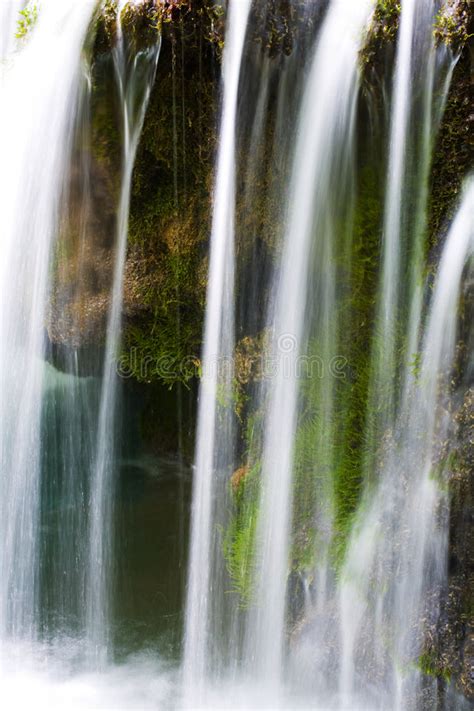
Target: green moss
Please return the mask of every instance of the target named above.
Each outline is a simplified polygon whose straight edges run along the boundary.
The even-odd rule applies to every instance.
[[[123,366],[131,376],[142,382],[150,382],[159,380],[169,385],[179,382],[186,383],[199,372],[199,364],[203,307],[203,302],[196,299],[196,294],[193,289],[195,277],[195,257],[191,254],[186,256],[166,253],[156,264],[156,273],[153,269],[150,276],[143,278],[137,277],[137,287],[141,313],[134,314],[125,329],[122,359]],[[159,270],[159,282],[153,278]]]
[[[251,604],[254,598],[255,570],[255,547],[258,516],[258,505],[260,485],[260,468],[258,464],[238,481],[234,485],[234,510],[228,527],[224,534],[223,543],[223,551],[229,576],[232,582],[232,592],[238,596],[238,602],[241,607],[246,607]]]
[[[300,567],[303,562],[311,567],[315,561],[310,558],[318,555],[318,534],[313,531],[316,502],[326,501],[328,509],[325,514],[333,520],[333,538],[330,554],[336,568],[342,560],[355,513],[360,500],[366,451],[370,444],[365,439],[369,414],[370,357],[367,346],[373,336],[376,291],[378,282],[378,260],[382,213],[382,197],[378,170],[369,164],[361,170],[354,216],[354,226],[351,244],[340,244],[337,283],[347,285],[341,292],[338,310],[341,319],[336,352],[344,356],[347,366],[339,379],[330,374],[323,376],[332,378],[334,408],[329,422],[320,407],[325,378],[313,378],[303,386],[303,412],[298,429],[296,443],[295,478],[294,542],[293,557],[295,567]],[[310,353],[322,353],[317,342],[310,346]]]
[[[360,52],[360,61],[364,72],[379,65],[387,45],[394,45],[398,30],[401,5],[399,0],[377,0],[377,2],[367,34],[366,40],[363,47]]]
[[[373,336],[376,305],[376,293],[378,284],[379,250],[381,235],[383,205],[382,186],[378,170],[368,164],[360,173],[359,193],[354,216],[354,232],[350,273],[348,277],[350,286],[350,302],[342,312],[348,314],[342,331],[341,352],[345,354],[349,364],[348,378],[339,384],[339,405],[343,413],[342,426],[339,430],[341,452],[335,477],[336,520],[339,537],[337,548],[338,556],[342,553],[360,495],[366,451],[371,444],[365,440],[369,415],[369,390],[371,374],[371,364],[367,346]]]
[[[19,11],[19,19],[18,19],[16,36],[18,39],[22,39],[26,38],[33,28],[38,18],[38,4],[35,2],[29,2],[27,6],[23,10]]]
[[[423,674],[441,679],[445,682],[449,684],[452,677],[452,671],[448,668],[444,667],[437,658],[437,655],[433,652],[427,651],[421,654],[416,665]]]
[[[208,16],[202,13],[189,14],[163,25],[163,39],[156,80],[150,100],[133,173],[128,252],[125,280],[125,305],[123,364],[141,382],[161,381],[170,386],[178,382],[185,383],[198,374],[205,300],[207,263],[205,250],[210,227],[210,197],[216,131],[215,67],[217,59],[214,46],[203,39],[202,32],[207,33]]]
[[[338,337],[337,352],[343,354],[349,366],[339,379],[323,369],[329,364],[321,363],[322,373],[316,372],[310,367],[301,384],[301,412],[296,435],[293,507],[293,530],[291,552],[291,570],[299,572],[312,571],[320,555],[322,560],[328,553],[334,566],[338,567],[343,558],[354,515],[360,501],[366,444],[364,437],[368,415],[370,364],[367,348],[373,333],[376,291],[378,283],[378,260],[382,215],[382,184],[378,169],[368,163],[361,171],[354,215],[354,228],[350,244],[345,243],[346,238],[341,230],[336,269],[338,283],[347,285],[340,293],[339,313],[342,320]],[[254,540],[258,506],[260,465],[256,464],[235,495],[235,506],[225,538],[224,552],[232,581],[243,605],[247,605],[252,600]],[[251,393],[252,383],[259,382],[258,355],[265,350],[266,334],[262,333],[253,338],[246,337],[239,342],[236,353],[237,368],[246,393]],[[251,461],[260,461],[262,442],[261,432],[262,415],[260,411],[244,412],[246,458]],[[330,423],[320,407],[327,386],[333,387],[334,407]],[[313,338],[307,350],[310,363],[320,363],[310,356],[321,356],[322,344]],[[324,518],[333,522],[332,541],[325,539]],[[316,526],[316,511],[323,525]],[[320,502],[326,502],[322,511]]]
[[[455,53],[459,52],[473,35],[472,32],[472,12],[469,0],[446,0],[437,15],[434,28],[434,35],[438,43],[443,43],[452,49]]]

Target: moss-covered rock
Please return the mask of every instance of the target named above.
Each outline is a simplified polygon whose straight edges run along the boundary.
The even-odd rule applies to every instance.
[[[460,405],[452,415],[452,431],[448,442],[443,443],[444,457],[440,464],[448,475],[451,496],[448,571],[448,578],[445,590],[432,590],[432,601],[426,600],[426,614],[424,618],[424,644],[419,663],[423,673],[437,679],[441,696],[446,698],[450,684],[455,692],[471,702],[474,700],[474,688],[471,668],[474,648],[474,538],[472,522],[474,506],[474,392],[471,387],[465,392]],[[448,699],[443,707],[447,711],[450,707]],[[436,611],[434,615],[429,613],[430,607]]]
[[[104,341],[113,275],[114,252],[121,155],[116,92],[111,56],[101,55],[91,66],[91,92],[84,88],[81,119],[76,128],[72,164],[65,192],[66,199],[63,209],[53,266],[55,275],[47,324],[49,336],[53,344],[75,348],[101,345]]]
[[[140,142],[133,174],[128,253],[125,273],[124,328],[124,359],[129,358],[129,365],[137,379],[146,382],[160,380],[169,384],[187,380],[198,372],[207,275],[207,242],[210,230],[210,210],[217,115],[218,48],[209,39],[208,15],[190,12],[179,17],[177,21],[162,24],[162,44],[157,73]],[[142,363],[148,363],[145,373]]]
[[[444,238],[460,196],[462,184],[466,175],[473,168],[472,133],[473,118],[471,104],[471,81],[472,61],[469,47],[465,45],[454,70],[441,127],[436,141],[431,175],[428,232],[430,246],[434,246]]]
[[[391,49],[394,47],[398,30],[401,7],[400,0],[377,0],[368,29],[365,43],[360,52],[360,60],[364,74],[372,71],[379,72],[387,55],[387,48]]]
[[[452,49],[455,53],[461,51],[472,36],[472,24],[473,22],[471,4],[468,0],[446,0],[443,4],[437,16],[434,31],[436,40],[443,43]]]
[[[182,23],[198,23],[203,39],[214,44],[218,47],[222,47],[224,29],[222,8],[210,0],[141,0],[141,2],[129,2],[124,5],[119,16],[117,0],[102,0],[95,17],[95,54],[108,53],[115,46],[119,32],[122,32],[138,51],[148,46],[156,41],[156,31],[166,33],[167,26],[177,26]]]

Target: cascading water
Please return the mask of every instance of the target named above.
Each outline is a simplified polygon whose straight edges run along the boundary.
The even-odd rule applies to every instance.
[[[243,478],[237,515],[244,519],[244,529],[231,529],[231,555],[240,557],[240,570],[231,559],[230,575],[246,584],[245,607],[235,619],[229,615],[214,632],[213,645],[228,652],[227,673],[232,679],[242,659],[254,682],[265,684],[264,698],[278,707],[285,693],[279,686],[284,679],[316,695],[316,705],[344,708],[400,707],[419,692],[411,674],[397,671],[402,659],[415,659],[422,646],[412,646],[413,634],[401,615],[420,620],[422,595],[433,585],[443,583],[424,570],[434,560],[445,560],[443,543],[426,544],[430,537],[438,541],[435,522],[441,502],[412,476],[404,491],[392,492],[400,468],[393,450],[382,468],[375,469],[382,436],[392,426],[409,463],[413,456],[414,422],[405,420],[417,387],[411,374],[422,327],[424,252],[428,188],[433,138],[441,118],[453,66],[443,47],[435,51],[432,30],[437,4],[402,2],[393,88],[387,182],[377,304],[371,333],[372,361],[366,383],[370,416],[360,413],[360,459],[353,477],[364,475],[367,492],[360,505],[344,563],[340,510],[357,509],[357,501],[345,504],[341,490],[341,470],[353,461],[354,435],[350,432],[351,408],[360,406],[345,384],[336,382],[344,348],[352,349],[345,332],[354,330],[348,310],[348,295],[335,287],[341,277],[356,293],[349,296],[351,310],[361,288],[359,262],[364,249],[354,217],[359,176],[355,167],[358,111],[358,65],[362,36],[375,4],[330,3],[318,36],[301,106],[288,202],[288,218],[280,265],[275,270],[267,327],[273,332],[268,358],[277,368],[255,397],[254,410],[263,420],[262,450],[248,467],[236,470]],[[413,532],[413,560],[400,560],[406,582],[415,569],[417,586],[409,603],[402,583],[385,597],[382,560],[396,555],[389,542],[402,540],[405,528]],[[304,614],[288,648],[286,642],[294,581],[288,574],[298,545],[311,560],[299,574]],[[212,549],[212,541],[222,541],[223,511],[229,506],[227,491],[210,487],[205,498],[209,505],[205,521],[206,551]],[[225,597],[229,581],[214,574],[219,548],[202,560],[200,597],[206,599],[206,611]],[[364,531],[371,531],[370,509],[394,524],[398,516],[404,522],[369,554],[363,545],[358,566],[359,517]],[[235,436],[223,428],[209,446],[224,473],[235,455]],[[304,386],[301,371],[315,357],[330,376]],[[228,302],[206,313],[215,325],[233,322]],[[371,499],[375,479],[390,481],[390,492],[380,483],[379,496]],[[260,122],[269,100],[262,92],[256,119]],[[301,465],[302,445],[310,449],[313,462]],[[301,515],[312,517],[301,544]],[[399,352],[401,342],[406,343],[406,362],[400,365]],[[352,317],[366,326],[370,311],[361,318],[356,309]],[[188,604],[195,607],[199,587],[194,586]],[[415,523],[417,504],[425,512],[418,527]],[[262,703],[249,689],[245,703]],[[408,271],[409,283],[400,285],[400,272]],[[370,630],[371,644],[361,637],[361,629]],[[202,511],[202,499],[195,499],[195,516]],[[252,192],[246,185],[245,204],[252,201]],[[224,662],[214,680],[226,675]],[[419,448],[414,455],[420,463],[425,455]],[[207,419],[206,434],[217,431]],[[377,680],[371,683],[372,669],[379,669]],[[228,556],[228,539],[224,538],[222,550]],[[399,377],[404,389],[395,393]],[[290,673],[282,676],[283,660]],[[384,626],[395,632],[392,641]],[[245,543],[247,554],[237,552]],[[399,397],[404,408],[396,410]]]
[[[97,447],[93,466],[90,499],[90,532],[88,598],[87,607],[87,628],[93,650],[99,661],[107,657],[110,628],[110,587],[113,581],[113,527],[114,473],[117,469],[116,448],[117,429],[116,416],[119,398],[116,359],[120,341],[124,268],[127,242],[132,174],[136,152],[159,56],[159,42],[149,50],[135,53],[126,45],[121,26],[121,14],[125,3],[120,3],[117,10],[118,24],[118,42],[114,52],[114,63],[123,117],[122,129],[123,135],[122,174],[117,217],[117,235],[112,289],[108,319],[97,436]]]
[[[371,417],[367,424],[368,447],[365,464],[368,500],[372,495],[372,483],[379,480],[379,488],[372,503],[361,505],[344,569],[344,583],[341,590],[342,644],[341,690],[345,694],[361,691],[364,668],[383,668],[387,661],[387,629],[398,629],[400,635],[391,650],[398,665],[408,656],[413,633],[403,621],[419,619],[423,595],[429,587],[427,538],[436,538],[435,516],[440,502],[429,488],[418,483],[415,474],[407,475],[413,461],[424,462],[421,450],[416,448],[414,432],[419,432],[422,412],[409,416],[417,397],[413,360],[416,356],[421,328],[424,256],[422,247],[425,228],[427,197],[426,183],[430,165],[432,133],[438,124],[451,73],[448,66],[447,78],[439,96],[435,96],[435,87],[439,86],[445,60],[444,50],[435,51],[430,29],[437,8],[433,2],[419,3],[403,2],[395,73],[383,239],[378,318],[373,348],[371,379]],[[393,670],[394,679],[395,708],[407,703],[402,678],[410,675]],[[361,627],[371,630],[372,643],[365,662],[360,662]],[[381,436],[393,439],[391,451],[380,465],[379,453]],[[398,570],[399,577],[397,593],[386,582],[393,568]],[[405,343],[405,362],[399,372],[399,355],[401,343]],[[415,539],[402,543],[404,531],[416,531]],[[443,550],[436,550],[429,560],[443,559]],[[409,274],[406,283],[399,281],[401,269]],[[403,592],[405,585],[412,591],[402,602]],[[410,560],[403,560],[403,550],[410,551]],[[419,164],[415,168],[413,155],[419,155]],[[423,129],[415,131],[417,119]],[[408,253],[411,260],[409,264],[404,261]],[[416,658],[416,645],[410,652]],[[397,392],[395,386],[398,381],[401,385]]]
[[[1,528],[2,545],[0,555],[0,628],[3,641],[9,636],[31,638],[36,634],[39,563],[40,446],[45,344],[44,329],[51,250],[57,228],[59,204],[66,172],[81,87],[81,51],[94,6],[93,0],[80,3],[51,1],[44,3],[42,11],[27,43],[8,69],[1,88],[2,112],[0,120],[0,149],[2,157],[0,176],[1,205],[0,288],[0,376],[3,390],[0,408]]]
[[[2,105],[9,107],[1,116],[2,170],[0,300],[2,343],[0,358],[1,383],[0,434],[3,544],[0,552],[1,582],[0,628],[2,645],[50,641],[53,648],[63,638],[80,640],[85,632],[89,662],[94,666],[107,659],[110,627],[110,588],[113,581],[112,555],[114,480],[119,465],[115,444],[119,394],[115,360],[120,338],[123,278],[133,164],[159,54],[159,42],[138,51],[121,33],[113,56],[122,118],[123,156],[116,224],[117,235],[102,379],[96,376],[100,367],[76,347],[60,350],[56,356],[66,372],[62,373],[44,360],[57,348],[46,340],[45,327],[48,323],[54,333],[68,328],[69,308],[89,277],[91,232],[101,229],[91,190],[91,78],[82,54],[97,2],[57,2],[51,0],[35,8],[17,51],[6,63],[1,86]],[[64,256],[62,231],[74,236],[76,228],[80,238],[66,247],[71,253],[75,283],[53,294]],[[80,317],[72,317],[71,332],[80,327]],[[8,5],[16,23],[20,6]],[[80,647],[74,646],[61,652],[69,657]],[[14,44],[5,42],[5,56]],[[1,657],[6,670],[10,663]]]
[[[184,660],[184,684],[193,696],[184,703],[196,702],[200,696],[199,685],[203,684],[209,661],[209,632],[213,622],[213,600],[211,596],[214,587],[220,590],[218,572],[214,567],[214,528],[218,514],[214,508],[222,499],[218,478],[226,460],[232,462],[232,437],[231,422],[225,417],[219,421],[218,402],[218,387],[224,390],[219,397],[230,398],[232,386],[231,374],[222,368],[232,357],[234,345],[233,318],[235,176],[235,145],[236,117],[240,68],[250,5],[250,0],[232,0],[229,7],[227,38],[224,61],[224,88],[222,126],[218,158],[207,300],[208,306],[204,337],[203,370],[199,406],[196,461],[191,536],[191,544]]]
[[[417,620],[437,618],[438,595],[446,578],[447,510],[445,475],[446,462],[441,459],[436,443],[444,441],[448,433],[449,420],[444,409],[449,397],[449,378],[454,365],[457,309],[464,267],[473,250],[472,204],[473,188],[471,180],[465,191],[462,203],[449,233],[441,260],[427,321],[427,329],[422,342],[420,371],[409,394],[407,409],[402,411],[393,434],[394,443],[381,472],[379,487],[368,507],[364,507],[360,525],[356,527],[345,565],[343,586],[341,591],[343,619],[348,631],[343,652],[343,689],[345,693],[367,693],[361,682],[365,670],[385,681],[382,686],[374,685],[375,698],[365,698],[366,703],[403,710],[417,694],[422,682],[420,669],[413,663],[421,654],[422,638],[416,627]]]
[[[309,263],[314,258],[317,264],[315,279],[320,296],[317,315],[322,333],[321,354],[326,363],[335,351],[335,335],[332,317],[335,300],[335,279],[333,264],[334,219],[342,204],[344,185],[348,178],[345,160],[352,139],[358,83],[357,65],[360,39],[373,7],[371,0],[351,5],[337,0],[330,5],[319,37],[301,109],[301,119],[295,153],[292,181],[289,192],[289,216],[275,301],[269,320],[275,334],[272,350],[273,357],[279,364],[275,379],[270,382],[264,436],[262,466],[262,488],[257,536],[257,598],[255,615],[251,615],[247,635],[248,652],[252,667],[262,676],[277,680],[281,673],[285,620],[285,605],[291,519],[294,442],[298,408],[298,357],[306,351],[304,323],[308,299]],[[331,381],[328,390],[321,393],[321,416],[330,428],[332,404]],[[319,500],[321,517],[327,517],[326,528],[331,528],[330,503]],[[327,73],[328,61],[332,63],[332,73]],[[342,191],[335,196],[336,185]]]
[[[409,372],[408,365],[416,350],[419,333],[423,292],[423,240],[426,228],[427,186],[431,162],[432,138],[442,112],[444,92],[438,97],[446,56],[444,47],[435,51],[432,27],[439,6],[432,0],[418,2],[406,0],[401,5],[400,26],[394,75],[390,125],[387,180],[384,213],[381,267],[376,332],[378,337],[374,342],[372,360],[372,411],[380,410],[380,414],[369,422],[369,437],[374,438],[374,448],[368,456],[374,456],[378,440],[393,418],[397,403],[393,386],[397,373],[396,360],[402,337],[407,337],[405,369]],[[409,277],[405,283],[399,276],[406,271]],[[446,90],[449,85],[450,68],[448,68]],[[367,461],[367,467],[373,466],[373,462]]]
[[[472,379],[471,334],[474,178],[468,178],[455,210],[452,164],[439,166],[447,146],[464,160],[455,123],[464,112],[465,42],[469,27],[464,2],[347,0],[263,2],[41,0],[0,2],[0,703],[7,708],[302,709],[362,711],[465,708],[445,670],[467,689],[466,661],[452,656],[468,617],[457,596],[462,558],[455,491],[463,486],[465,412]],[[148,369],[149,357],[174,361],[198,345],[201,301],[186,303],[186,280],[207,292],[197,424],[186,609],[181,610],[181,562],[186,555],[188,428],[184,403],[194,399],[194,383],[168,370],[166,386]],[[222,102],[214,176],[214,94],[224,38]],[[211,178],[214,183],[209,264],[204,249]],[[137,362],[128,371],[137,344],[147,362]]]

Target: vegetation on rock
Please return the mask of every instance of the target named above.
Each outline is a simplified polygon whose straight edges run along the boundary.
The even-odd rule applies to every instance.
[[[27,36],[34,26],[38,18],[38,13],[39,11],[38,4],[32,1],[27,4],[25,8],[19,12],[19,20],[18,18],[16,37],[19,39],[25,39]]]

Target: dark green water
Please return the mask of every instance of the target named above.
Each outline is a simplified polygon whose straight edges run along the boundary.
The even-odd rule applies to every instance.
[[[122,382],[122,421],[117,435],[120,455],[114,467],[115,485],[113,545],[113,578],[110,588],[109,611],[112,633],[112,655],[117,661],[146,648],[169,660],[176,660],[181,646],[190,499],[190,468],[179,451],[180,442],[175,410],[169,407],[169,398],[175,396],[166,390],[156,392],[152,402],[143,398],[143,391]],[[88,511],[91,464],[95,445],[97,414],[100,394],[100,379],[96,377],[74,377],[47,366],[47,383],[43,415],[43,440],[45,444],[42,462],[41,519],[42,556],[39,577],[39,602],[40,636],[47,640],[62,637],[81,639],[85,630],[84,601],[87,589]],[[160,450],[145,425],[155,409],[160,411],[162,419],[168,423],[169,433],[165,448]]]

